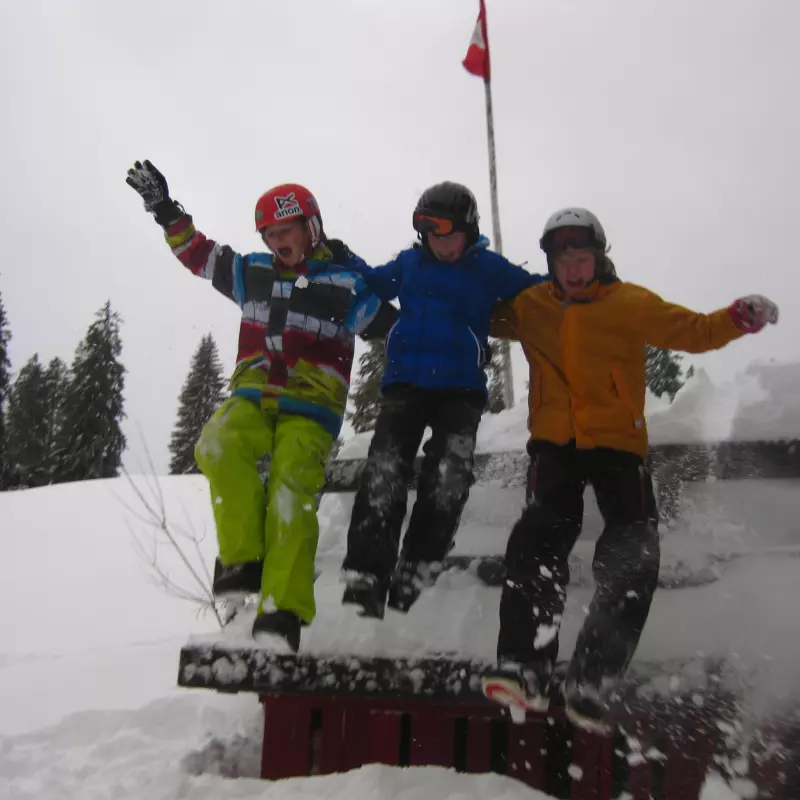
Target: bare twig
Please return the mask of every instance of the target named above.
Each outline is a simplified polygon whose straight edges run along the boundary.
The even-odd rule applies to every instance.
[[[212,583],[211,576],[201,552],[200,545],[206,534],[206,530],[199,538],[193,530],[185,506],[183,512],[187,522],[187,527],[173,525],[167,518],[166,506],[161,484],[155,473],[155,468],[146,443],[144,449],[150,470],[144,487],[140,486],[123,467],[122,471],[139,506],[134,508],[117,494],[117,499],[134,519],[150,528],[151,532],[146,543],[141,533],[137,533],[129,519],[125,520],[139,558],[147,567],[149,580],[154,585],[171,596],[200,605],[202,611],[211,608],[221,628],[223,624],[211,587]],[[174,549],[196,588],[188,588],[176,582],[163,566],[159,556],[159,548],[164,544]],[[197,561],[200,565],[199,570],[187,554],[179,539],[190,541]]]

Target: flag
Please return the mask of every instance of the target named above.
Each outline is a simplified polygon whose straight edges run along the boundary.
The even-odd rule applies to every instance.
[[[472,74],[483,79],[488,82],[490,78],[490,60],[488,42],[485,1],[480,0],[480,10],[465,59],[462,63],[466,70]]]

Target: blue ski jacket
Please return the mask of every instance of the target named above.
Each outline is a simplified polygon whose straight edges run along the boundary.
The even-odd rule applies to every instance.
[[[363,273],[369,288],[383,301],[399,300],[400,314],[386,338],[387,367],[382,384],[408,383],[423,388],[468,388],[486,391],[487,378],[484,368],[488,358],[488,338],[492,309],[497,302],[510,299],[523,290],[544,280],[543,276],[532,274],[488,249],[488,239],[481,236],[477,243],[468,249],[457,262],[441,262],[420,245],[404,250],[392,261],[380,267],[365,267]]]

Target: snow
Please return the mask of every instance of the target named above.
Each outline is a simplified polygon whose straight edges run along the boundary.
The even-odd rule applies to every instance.
[[[197,588],[162,537],[142,520],[142,504],[126,479],[71,484],[0,495],[0,599],[7,610],[0,621],[0,798],[116,798],[149,797],[326,798],[416,800],[431,796],[462,800],[495,797],[533,800],[544,796],[502,776],[466,776],[436,768],[398,769],[373,766],[342,775],[268,783],[246,779],[257,775],[261,718],[256,698],[176,689],[178,651],[187,639],[219,640],[215,617],[164,593],[135,543],[160,542],[154,551],[161,571],[189,592]],[[745,705],[752,714],[768,714],[800,699],[800,574],[797,483],[789,480],[744,480],[686,485],[680,521],[663,533],[663,570],[673,576],[703,577],[704,585],[658,591],[634,662],[725,656],[741,677]],[[452,652],[486,662],[494,658],[499,590],[486,587],[470,572],[446,572],[406,616],[391,613],[383,623],[362,619],[341,607],[340,567],[353,497],[342,493],[322,498],[317,620],[302,634],[304,652],[348,654],[357,659],[379,654],[410,656]],[[667,439],[692,430],[702,442],[737,431],[750,438],[797,438],[799,368],[761,365],[717,388],[700,372],[672,404],[649,412],[650,425]],[[456,553],[500,553],[523,503],[520,490],[484,485],[473,487],[456,542]],[[204,538],[197,547],[183,539],[203,579],[215,553],[211,507],[204,478],[194,475],[159,480],[169,526]],[[591,594],[590,567],[593,545],[601,526],[594,500],[588,492],[585,535],[578,545],[561,637],[561,656],[569,655]],[[525,406],[485,420],[480,431],[481,448],[525,446]],[[752,796],[753,788],[744,774],[731,788],[710,773],[702,800],[722,800]],[[234,624],[222,643],[250,643],[247,611]],[[688,678],[682,673],[648,687],[651,692],[674,692]],[[136,477],[136,487],[157,500],[155,483]],[[238,665],[227,659],[218,668],[234,676]],[[702,704],[702,679],[694,694]],[[245,776],[233,783],[221,775]]]
[[[783,440],[800,439],[800,364],[773,364],[755,363],[728,382],[715,386],[704,370],[699,370],[678,393],[672,404],[648,414],[647,420],[651,443],[681,443],[721,441],[730,439],[752,441]]]

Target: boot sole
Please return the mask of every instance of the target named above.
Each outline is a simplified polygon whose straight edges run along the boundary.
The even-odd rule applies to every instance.
[[[565,707],[565,716],[573,725],[589,732],[605,736],[612,734],[612,728],[609,723],[602,719],[587,716],[580,713],[568,704]]]
[[[254,640],[259,646],[269,650],[271,652],[281,655],[293,655],[298,652],[288,641],[285,637],[279,634],[266,631],[254,631],[252,635]]]
[[[363,618],[383,620],[384,618],[385,608],[378,609],[373,605],[366,605],[355,597],[349,596],[346,591],[342,599],[342,605],[349,606],[355,606],[358,610],[358,616]]]
[[[548,697],[542,695],[530,696],[521,691],[518,683],[512,679],[484,677],[482,681],[483,692],[487,699],[511,709],[515,708],[524,711],[544,712],[549,709],[550,701]]]

